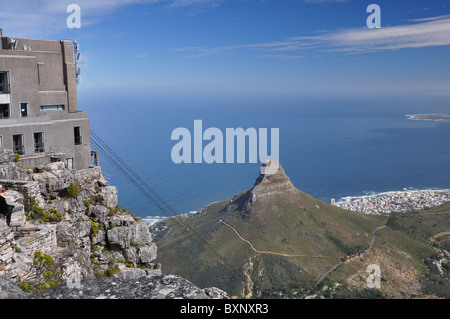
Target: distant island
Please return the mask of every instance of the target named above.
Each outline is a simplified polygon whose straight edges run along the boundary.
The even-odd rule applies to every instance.
[[[413,120],[433,121],[450,121],[450,114],[448,113],[431,113],[429,114],[416,114],[406,115],[408,119]]]

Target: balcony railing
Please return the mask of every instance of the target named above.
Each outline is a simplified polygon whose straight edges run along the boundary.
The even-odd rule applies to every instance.
[[[45,151],[45,147],[44,143],[38,143],[40,144],[35,144],[34,147],[34,152],[37,153],[44,153]]]
[[[20,155],[24,155],[25,153],[25,147],[22,145],[14,145],[13,148],[13,152]]]
[[[10,93],[10,85],[7,83],[0,83],[0,94],[6,94]]]

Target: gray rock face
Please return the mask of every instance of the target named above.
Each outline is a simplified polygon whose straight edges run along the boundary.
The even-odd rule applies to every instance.
[[[141,245],[148,245],[152,242],[152,238],[149,229],[148,224],[142,221],[132,223],[130,226],[123,226],[115,227],[107,232],[107,239],[110,245],[114,245],[118,246],[123,249],[129,248],[130,246]]]
[[[175,299],[228,299],[229,297],[226,293],[216,288],[211,288],[201,289],[185,279],[174,275],[154,275],[133,279],[120,279],[116,278],[102,279],[85,279],[80,282],[81,287],[70,288],[66,285],[62,285],[46,290],[47,291],[27,296],[31,299]]]
[[[93,217],[95,219],[102,223],[104,223],[106,218],[110,212],[108,208],[104,206],[100,205],[95,205],[97,206],[90,206],[89,209],[89,215]]]
[[[12,150],[0,148],[0,164],[11,162],[14,160],[14,154]]]
[[[0,299],[21,299],[26,298],[30,295],[29,294],[22,291],[17,285],[10,281],[0,276]]]
[[[9,198],[13,203],[7,214],[0,214],[0,299],[12,298],[53,299],[57,298],[72,299],[100,299],[104,298],[137,299],[185,298],[189,299],[208,298],[228,298],[227,293],[215,288],[201,289],[181,277],[162,274],[158,264],[153,264],[157,257],[157,248],[152,239],[148,224],[117,206],[118,200],[117,189],[113,186],[108,186],[99,167],[76,171],[66,170],[64,163],[52,163],[29,170],[20,168],[13,162],[14,154],[0,149],[0,179],[8,179]],[[16,285],[23,281],[34,284],[46,279],[35,268],[33,255],[37,251],[51,255],[62,275],[60,279],[66,283],[40,293],[31,295],[24,292]],[[27,222],[24,207],[25,195],[45,213],[55,209],[65,218],[61,221],[45,223],[39,218]],[[79,184],[79,191],[70,196],[66,189],[72,184]],[[72,285],[74,277],[77,285]]]

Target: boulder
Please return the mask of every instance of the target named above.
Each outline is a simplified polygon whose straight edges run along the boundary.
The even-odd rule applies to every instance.
[[[110,245],[114,245],[118,246],[123,249],[129,248],[131,246],[143,245],[147,245],[152,243],[152,238],[150,233],[149,228],[147,223],[143,221],[138,221],[131,225],[127,226],[123,226],[115,227],[107,231],[107,240]]]
[[[14,283],[0,276],[0,299],[22,299],[26,298],[30,295],[28,294],[23,291]]]
[[[13,162],[15,158],[15,156],[12,150],[8,149],[0,148],[0,164],[6,163]]]
[[[133,237],[131,228],[124,226],[119,226],[107,231],[107,240],[109,244],[113,246],[117,246],[122,249],[125,249],[130,247],[130,243]]]
[[[101,188],[101,194],[103,198],[103,203],[105,206],[115,208],[118,204],[118,192],[116,187],[114,186],[105,186]]]
[[[24,211],[24,206],[21,204],[14,204],[14,207],[10,217],[10,227],[20,227],[25,223],[26,219],[26,217]]]
[[[106,207],[102,205],[97,205],[93,206],[89,206],[89,208],[88,212],[89,216],[93,217],[96,221],[101,223],[105,223],[106,218],[110,212],[110,210]]]
[[[140,262],[146,264],[153,262],[157,257],[157,247],[153,242],[151,245],[138,247],[137,250],[137,258],[138,256]]]

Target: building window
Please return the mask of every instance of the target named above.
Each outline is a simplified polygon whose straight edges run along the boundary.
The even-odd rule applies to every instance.
[[[10,88],[8,80],[8,72],[0,71],[0,94],[5,93],[10,93]]]
[[[9,118],[9,104],[0,104],[0,119],[3,118]]]
[[[28,109],[28,103],[20,103],[21,109],[21,116],[23,117],[27,117]]]
[[[81,127],[77,126],[79,127],[74,127],[74,131],[75,145],[79,145],[82,144],[82,138],[81,131]]]
[[[39,133],[34,133],[34,152],[37,153],[44,153],[45,151],[45,147],[44,143],[43,134],[42,132],[37,132]]]
[[[19,135],[13,135],[13,152],[20,155],[24,155],[25,153],[25,149],[23,143],[23,135],[21,134],[17,134]]]
[[[0,137],[0,148],[4,147],[3,146],[3,140],[1,135]]]
[[[40,111],[60,111],[64,110],[64,105],[43,105],[45,106],[40,106]]]

